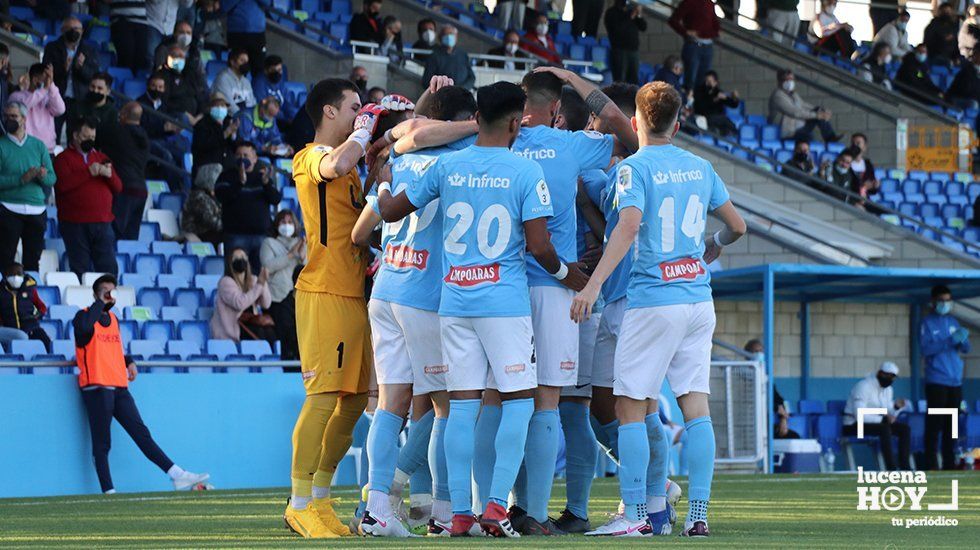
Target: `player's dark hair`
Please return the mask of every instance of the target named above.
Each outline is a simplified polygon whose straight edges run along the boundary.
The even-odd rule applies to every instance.
[[[30,77],[44,76],[46,65],[40,63],[36,63],[31,65],[28,72],[29,76]]]
[[[590,112],[586,103],[576,91],[570,87],[565,87],[562,92],[560,108],[559,113],[565,118],[565,130],[576,131],[583,130],[588,123]]]
[[[529,72],[522,78],[521,87],[527,95],[527,101],[533,104],[539,104],[559,100],[561,97],[563,84],[559,78],[548,72]]]
[[[93,283],[92,287],[93,293],[97,293],[100,286],[104,284],[111,284],[114,286],[118,286],[117,278],[111,274],[104,274],[97,278]]]
[[[636,103],[637,114],[642,115],[651,133],[661,135],[668,133],[676,122],[681,105],[681,98],[676,89],[668,83],[658,81],[646,84],[637,92]]]
[[[632,116],[635,112],[636,106],[636,94],[639,89],[638,85],[621,82],[615,82],[601,89],[603,93],[619,107],[622,112],[628,116]]]
[[[428,102],[428,111],[426,115],[433,119],[447,121],[458,121],[470,118],[477,111],[477,104],[471,92],[459,86],[446,86],[433,93]]]
[[[935,285],[931,290],[931,298],[934,300],[943,295],[950,295],[952,294],[948,286],[944,285]]]
[[[497,82],[477,89],[477,109],[482,123],[493,124],[508,117],[515,115],[520,116],[523,112],[527,97],[523,90],[515,84],[507,82]]]
[[[305,109],[313,124],[314,128],[318,128],[322,119],[324,105],[331,105],[338,109],[340,108],[343,100],[345,91],[350,91],[356,94],[360,93],[357,87],[351,80],[336,78],[330,78],[319,81],[308,94]]]

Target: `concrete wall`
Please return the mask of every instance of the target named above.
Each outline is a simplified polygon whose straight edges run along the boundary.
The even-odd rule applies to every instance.
[[[289,68],[290,80],[314,83],[325,78],[334,77],[348,78],[352,67],[352,61],[350,55],[342,56],[320,44],[286,29],[271,20],[267,20],[267,53],[281,56]]]
[[[10,63],[15,80],[19,76],[27,71],[32,64],[40,62],[41,58],[42,50],[32,45],[27,43],[4,30],[0,29],[0,43],[7,45],[10,51]]]

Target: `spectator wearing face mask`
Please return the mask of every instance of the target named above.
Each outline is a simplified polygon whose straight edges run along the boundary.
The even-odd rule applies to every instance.
[[[825,142],[837,142],[844,136],[836,134],[830,122],[832,115],[830,111],[805,102],[795,89],[795,77],[791,70],[777,70],[777,86],[769,97],[769,123],[780,127],[780,138],[807,141],[812,141],[814,130],[819,130],[822,138]]]
[[[684,64],[680,57],[673,55],[668,55],[665,59],[661,67],[654,75],[653,81],[666,82],[676,89],[683,99],[686,95],[683,84]]]
[[[962,57],[969,59],[972,55],[977,42],[980,37],[980,5],[971,2],[968,12],[968,17],[965,18],[960,27],[957,40],[960,53]]]
[[[38,63],[30,66],[29,73],[30,89],[12,93],[9,100],[22,103],[27,106],[28,112],[26,120],[27,133],[41,140],[45,145],[49,152],[53,152],[57,141],[55,130],[55,118],[65,114],[66,107],[59,90],[53,80],[53,66]]]
[[[458,31],[453,25],[444,25],[440,31],[440,45],[434,48],[431,56],[427,59],[424,72],[421,81],[424,86],[428,86],[433,76],[438,75],[443,75],[453,79],[455,85],[470,89],[474,88],[475,76],[472,70],[468,54],[457,46]]]
[[[908,402],[904,399],[894,399],[892,386],[899,373],[898,365],[889,361],[884,361],[876,372],[870,373],[853,387],[847,400],[843,416],[843,436],[857,436],[857,411],[862,408],[881,408],[887,411],[884,415],[864,415],[863,420],[864,437],[877,436],[880,441],[879,448],[887,470],[910,470],[910,429],[908,424],[896,422],[898,415],[908,409]],[[897,439],[898,457],[895,456],[894,447]]]
[[[954,11],[953,5],[947,2],[940,5],[937,16],[929,23],[924,32],[923,41],[928,49],[930,64],[949,66],[958,64],[960,55],[957,39],[959,31],[959,22]]]
[[[280,108],[279,101],[273,95],[265,98],[250,111],[240,111],[239,116],[238,140],[254,143],[266,155],[281,157],[291,157],[293,153],[292,148],[284,142],[277,124],[277,118]]]
[[[610,66],[613,80],[633,84],[638,84],[639,56],[638,51],[640,33],[647,31],[647,23],[641,16],[640,7],[629,0],[615,0],[614,4],[607,9],[604,15],[604,25],[610,40],[611,49],[610,54]]]
[[[304,264],[306,259],[306,245],[304,237],[298,231],[299,227],[295,214],[289,210],[281,210],[276,215],[270,229],[270,235],[264,239],[260,252],[261,266],[268,271],[271,302],[268,310],[274,321],[277,336],[281,344],[283,359],[299,359],[295,320],[295,308],[286,301],[290,296],[294,287],[293,272]]]
[[[194,0],[147,0],[147,19],[149,30],[146,36],[148,54],[152,57],[147,66],[154,66],[155,52],[166,37],[177,37],[183,35],[183,30],[180,34],[176,30],[178,26],[183,26],[189,36],[193,30],[190,24],[184,21],[177,23],[177,13],[179,8],[191,8],[194,4]],[[191,65],[196,70],[196,65]]]
[[[45,346],[45,350],[51,351],[51,338],[40,325],[40,321],[47,312],[47,307],[37,292],[37,282],[29,275],[25,274],[23,266],[19,263],[12,263],[3,271],[4,279],[0,285],[0,326],[10,329],[19,330],[26,334],[29,339],[41,341]]]
[[[891,48],[887,43],[879,42],[874,44],[871,51],[861,62],[861,70],[860,75],[865,81],[872,82],[890,90],[892,89],[892,84],[888,72],[889,65],[892,60]]]
[[[741,103],[737,91],[725,92],[720,88],[717,74],[713,71],[708,71],[705,76],[704,81],[694,92],[694,114],[705,117],[709,129],[717,132],[724,136],[732,134],[738,130],[727,114],[725,108],[736,108]]]
[[[194,22],[194,33],[203,43],[203,49],[215,51],[223,51],[227,49],[227,30],[226,21],[221,11],[219,0],[199,0],[197,13]]]
[[[274,339],[274,332],[271,323],[253,319],[258,316],[257,308],[267,309],[271,304],[271,296],[268,281],[268,272],[264,267],[257,275],[253,274],[246,251],[237,247],[227,254],[224,276],[219,280],[213,315],[210,322],[211,339],[228,339],[238,342],[243,339],[255,339],[256,333],[261,333],[260,339]]]
[[[873,162],[867,156],[868,145],[867,136],[862,133],[854,133],[851,138],[850,148],[854,153],[854,157],[851,163],[851,170],[854,172],[862,186],[870,192],[866,193],[870,195],[876,194],[880,186],[880,183],[875,175],[875,167]]]
[[[949,102],[961,109],[978,109],[980,98],[980,50],[975,50],[967,63],[963,63],[946,92],[945,96]]]
[[[102,130],[101,142],[103,152],[111,159],[116,159],[113,165],[122,183],[122,190],[114,196],[112,208],[114,218],[113,227],[117,239],[138,240],[140,225],[148,194],[146,179],[147,166],[150,149],[150,141],[145,129],[140,124],[144,110],[140,103],[133,101],[124,105],[120,111],[118,122],[106,125]]]
[[[526,33],[521,43],[521,47],[528,52],[545,60],[549,63],[560,64],[562,59],[556,48],[555,43],[549,35],[549,22],[546,14],[539,14],[536,19],[534,28]]]
[[[821,11],[811,22],[808,31],[808,39],[812,46],[822,53],[835,54],[848,59],[854,51],[856,46],[851,36],[853,29],[851,25],[841,22],[835,14],[838,0],[821,0]]]
[[[931,289],[931,311],[923,317],[919,330],[920,347],[925,363],[925,395],[928,408],[948,408],[958,410],[962,399],[962,392],[964,364],[962,356],[971,352],[969,334],[951,314],[953,308],[952,293],[946,285],[939,285]],[[926,447],[924,470],[934,470],[940,468],[936,461],[937,451],[937,442],[942,432],[942,468],[947,470],[956,468],[954,444],[950,431],[949,416],[929,415],[926,421],[925,443]]]
[[[167,181],[171,190],[179,190],[185,186],[183,175],[169,166],[183,166],[183,155],[190,151],[190,141],[181,134],[181,127],[158,115],[153,112],[181,119],[182,113],[171,111],[165,100],[167,96],[166,79],[162,73],[156,72],[148,78],[146,92],[136,100],[142,105],[142,117],[139,125],[145,129],[150,145],[150,154],[161,159],[162,163],[151,161],[148,165],[148,177],[159,177]]]
[[[166,94],[163,99],[169,113],[177,118],[184,117],[187,123],[193,125],[199,120],[201,115],[208,105],[208,91],[205,77],[200,73],[187,69],[187,62],[184,50],[177,44],[171,45],[166,59],[157,71],[165,80]]]
[[[436,23],[431,19],[426,18],[421,20],[417,23],[417,34],[418,38],[412,45],[412,49],[432,50],[437,44]],[[414,59],[423,64],[428,57],[428,54],[416,54]]]
[[[528,55],[519,49],[520,39],[520,35],[514,30],[510,30],[505,33],[502,45],[493,48],[487,52],[490,55],[509,58],[529,59]],[[483,61],[484,65],[491,68],[502,69],[510,71],[523,70],[527,67],[522,63],[519,70],[517,64],[511,60],[504,61],[492,60]]]
[[[41,63],[52,65],[54,72],[53,82],[61,92],[66,104],[66,114],[56,118],[56,135],[60,133],[67,116],[75,115],[74,107],[75,103],[82,100],[88,89],[90,81],[99,70],[98,54],[91,44],[82,41],[83,26],[77,18],[69,17],[63,20],[61,27],[62,35],[45,46]]]
[[[254,64],[250,66],[254,77],[262,69],[266,48],[266,19],[265,10],[271,6],[272,2],[268,0],[220,0],[219,5],[222,13],[226,15],[227,37],[227,45],[232,51],[244,49],[247,53],[248,59]]]
[[[160,67],[166,65],[168,57],[173,47],[179,48],[184,53],[185,65],[185,70],[203,73],[204,69],[198,45],[194,40],[192,25],[185,21],[181,21],[174,26],[173,34],[165,37],[154,49],[154,58],[153,67]]]
[[[813,161],[810,151],[809,143],[805,141],[795,141],[793,155],[786,163],[790,167],[806,175],[811,176],[815,174],[817,169]],[[797,173],[791,171],[787,173],[792,177],[801,181],[805,182],[809,179]]]
[[[248,142],[238,142],[234,149],[233,165],[222,173],[215,188],[215,195],[222,208],[222,223],[225,234],[225,249],[242,248],[247,252],[252,266],[257,267],[261,265],[259,254],[262,242],[269,232],[271,223],[270,209],[278,204],[282,198],[282,194],[276,187],[270,167],[264,163],[259,163],[255,144]]]
[[[60,229],[64,242],[70,270],[81,276],[84,272],[117,273],[115,237],[112,227],[114,217],[112,211],[114,195],[120,193],[123,185],[109,158],[103,153],[95,148],[98,124],[96,118],[77,118],[70,131],[70,146],[55,158],[54,165],[57,181],[54,188]]]
[[[90,82],[89,89],[84,98],[77,106],[77,117],[95,119],[101,127],[118,119],[118,112],[110,95],[113,78],[106,73],[97,73]]]
[[[855,151],[850,148],[845,148],[832,163],[826,163],[821,166],[821,177],[831,185],[819,189],[827,194],[844,201],[848,200],[845,190],[853,192],[859,188],[860,183],[857,177],[851,169],[851,164],[855,156]]]
[[[243,49],[232,50],[229,55],[228,67],[220,72],[215,79],[212,91],[221,93],[229,102],[229,114],[236,115],[240,109],[250,109],[255,106],[256,102],[250,82],[246,77],[250,69],[248,52]]]
[[[216,182],[222,170],[220,164],[210,164],[204,166],[197,172],[191,192],[181,211],[180,222],[181,230],[185,239],[190,242],[211,242],[217,250],[223,239],[221,205],[216,201],[214,189]]]
[[[368,73],[366,68],[358,65],[353,67],[351,72],[349,78],[355,85],[358,89],[358,93],[361,99],[362,104],[367,103],[368,83]]]
[[[388,57],[391,62],[397,64],[401,64],[405,57],[401,33],[402,27],[402,23],[397,17],[391,16],[386,16],[383,21],[383,28],[384,34],[383,39],[379,44],[379,54]]]
[[[349,40],[373,43],[378,44],[382,43],[384,39],[384,26],[380,15],[382,4],[382,0],[364,0],[361,12],[354,15],[351,19],[348,26],[348,36]]]
[[[888,44],[894,57],[899,58],[903,57],[912,50],[908,40],[907,25],[910,19],[910,13],[903,9],[898,11],[898,16],[892,21],[884,25],[873,37],[873,43],[877,44],[881,43]]]
[[[191,150],[194,160],[194,169],[195,175],[200,167],[211,164],[224,165],[227,152],[233,145],[238,130],[239,122],[237,118],[229,118],[228,102],[219,92],[212,95],[208,112],[194,127]]]
[[[903,94],[928,105],[937,105],[943,100],[944,92],[933,83],[929,75],[930,69],[928,63],[928,49],[924,43],[918,45],[913,51],[905,55],[895,77],[895,82],[901,84],[897,89]]]
[[[286,127],[295,115],[300,106],[294,102],[287,91],[284,75],[284,64],[282,58],[277,55],[270,55],[265,58],[265,66],[263,72],[252,78],[252,85],[254,98],[261,98],[274,97],[280,102],[281,108],[277,118],[280,126]]]

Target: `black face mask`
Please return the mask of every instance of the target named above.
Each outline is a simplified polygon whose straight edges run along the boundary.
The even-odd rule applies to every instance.
[[[79,145],[81,150],[85,153],[89,153],[94,149],[95,145],[95,140],[91,139],[81,141]]]
[[[799,152],[794,154],[794,160],[801,162],[808,160],[808,153]]]
[[[275,84],[279,83],[283,76],[282,72],[277,71],[267,75],[267,79],[270,83]]]
[[[67,42],[71,43],[75,43],[79,40],[81,36],[81,32],[77,30],[72,29],[64,33],[64,36]]]
[[[877,375],[877,379],[879,383],[882,388],[887,388],[891,386],[895,379],[889,376],[884,376],[880,375]]]
[[[19,121],[11,118],[6,118],[3,122],[4,127],[5,131],[9,134],[15,134],[19,130],[20,126]]]
[[[235,273],[241,273],[245,272],[248,266],[247,261],[241,258],[239,258],[232,261],[232,268]]]
[[[85,99],[88,103],[95,104],[100,103],[106,99],[106,95],[97,92],[89,91],[86,94]]]
[[[365,79],[355,79],[354,82],[357,87],[362,90],[362,91],[366,89],[367,85],[367,80]]]
[[[146,92],[148,98],[152,100],[157,100],[161,98],[162,94],[162,93],[155,90],[149,90],[149,88]]]
[[[237,70],[238,74],[243,76],[249,73],[250,69],[250,65],[247,62],[240,65]]]

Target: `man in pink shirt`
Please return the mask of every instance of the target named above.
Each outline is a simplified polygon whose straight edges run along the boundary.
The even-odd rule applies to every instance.
[[[29,70],[29,89],[11,94],[10,100],[20,102],[27,106],[26,129],[28,134],[37,138],[45,144],[49,152],[53,152],[57,140],[54,118],[65,113],[66,107],[59,90],[52,80],[54,75],[52,65],[38,63],[31,66]]]

